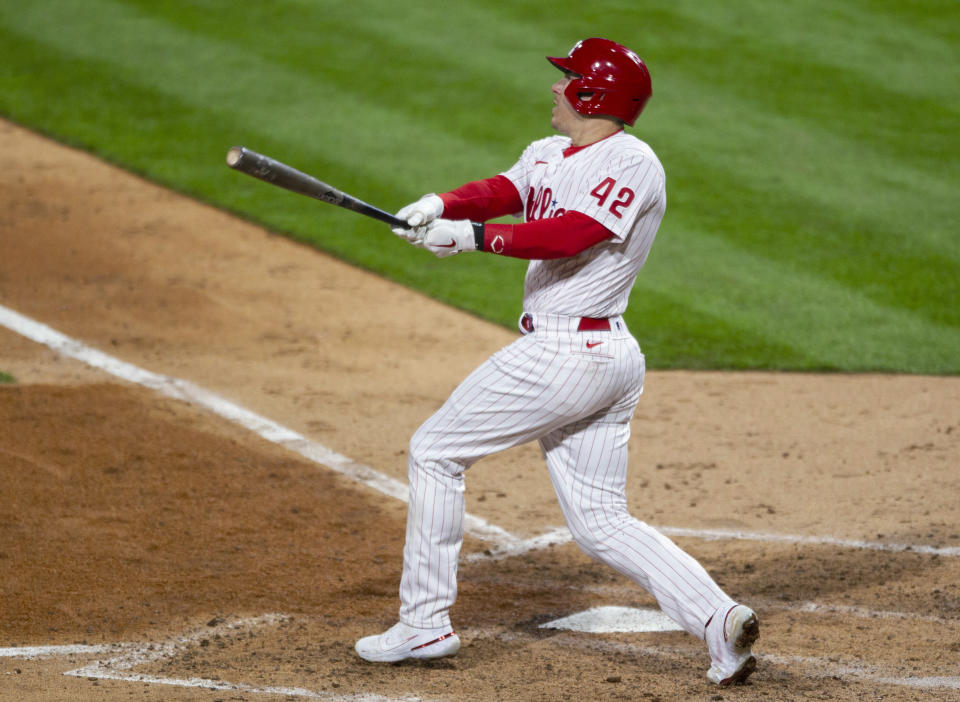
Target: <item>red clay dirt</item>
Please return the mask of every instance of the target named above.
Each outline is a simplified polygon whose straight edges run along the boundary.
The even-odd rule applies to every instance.
[[[144,644],[136,656],[124,647],[40,657],[0,657],[0,700],[252,700],[256,699],[633,700],[956,699],[960,693],[960,532],[955,512],[960,486],[960,378],[651,371],[633,426],[629,499],[633,514],[656,525],[696,531],[676,539],[709,569],[730,594],[754,606],[761,615],[760,666],[749,685],[720,691],[705,681],[708,659],[702,643],[683,633],[588,634],[541,629],[546,621],[600,605],[654,606],[650,596],[566,543],[508,559],[483,557],[488,544],[468,536],[454,621],[465,644],[458,657],[433,663],[378,665],[362,662],[351,651],[355,638],[384,629],[395,621],[405,505],[205,410],[85,365],[0,326],[0,370],[17,378],[0,391],[0,647]],[[2,121],[0,143],[7,164],[0,177],[0,303],[107,354],[153,372],[190,381],[402,482],[409,436],[472,368],[515,335],[207,206],[199,204]],[[468,511],[523,538],[547,532],[563,523],[537,448],[526,446],[480,462],[467,476]],[[809,541],[703,538],[711,529],[809,537]],[[63,673],[128,654],[101,669],[142,676],[136,681]],[[343,211],[318,209],[317,227],[334,227]],[[382,228],[384,252],[404,244]],[[205,680],[224,689],[186,687]]]

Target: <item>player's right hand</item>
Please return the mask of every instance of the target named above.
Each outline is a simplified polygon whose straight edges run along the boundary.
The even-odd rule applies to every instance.
[[[420,246],[440,258],[466,251],[476,251],[477,247],[473,224],[468,220],[455,220],[437,219],[424,228],[425,235]]]

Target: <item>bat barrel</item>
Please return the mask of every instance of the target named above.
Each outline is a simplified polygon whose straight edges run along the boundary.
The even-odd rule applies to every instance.
[[[241,146],[234,146],[229,149],[226,155],[227,165],[236,170],[243,172],[267,183],[341,207],[378,220],[394,227],[408,228],[406,223],[387,212],[345,193],[314,177],[297,170],[286,164]]]

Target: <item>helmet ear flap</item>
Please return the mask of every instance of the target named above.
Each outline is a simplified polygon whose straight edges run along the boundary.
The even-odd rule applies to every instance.
[[[607,91],[589,85],[582,77],[570,82],[564,92],[565,96],[576,112],[589,116],[608,113],[604,112],[604,100]]]
[[[569,83],[564,92],[565,97],[575,111],[581,114],[586,114],[583,109],[583,102],[581,99],[581,93],[585,92],[580,84],[583,79],[577,78]]]
[[[652,93],[649,73],[643,61],[630,49],[607,39],[592,38],[579,41],[571,50],[567,57],[547,57],[548,61],[568,75],[573,74],[577,79],[570,81],[564,92],[567,99],[577,112],[586,115],[605,115],[615,117],[629,125],[633,125]],[[593,93],[589,99],[580,93]]]

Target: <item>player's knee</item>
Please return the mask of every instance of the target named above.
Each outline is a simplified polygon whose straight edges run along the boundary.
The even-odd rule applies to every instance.
[[[611,534],[605,530],[595,529],[591,531],[582,531],[574,534],[574,539],[579,548],[589,555],[602,560],[603,554],[609,550],[609,541]]]
[[[568,520],[568,526],[574,541],[581,550],[594,557],[598,557],[603,547],[603,541],[595,523],[588,523],[580,519]]]
[[[579,516],[575,523],[568,522],[575,543],[587,554],[602,560],[605,553],[611,551],[611,546],[622,532],[626,522],[631,521],[631,517],[625,509],[603,508],[590,511]]]
[[[409,470],[414,471],[420,470],[439,471],[450,474],[459,474],[463,469],[447,455],[441,442],[431,439],[429,432],[422,433],[418,431],[411,439],[408,450],[408,458]]]
[[[441,459],[438,438],[428,425],[424,424],[417,430],[411,438],[408,447],[408,453],[411,463],[424,463]]]
[[[424,463],[428,460],[429,450],[429,445],[423,442],[418,431],[411,439],[408,446],[408,459],[411,466]]]

